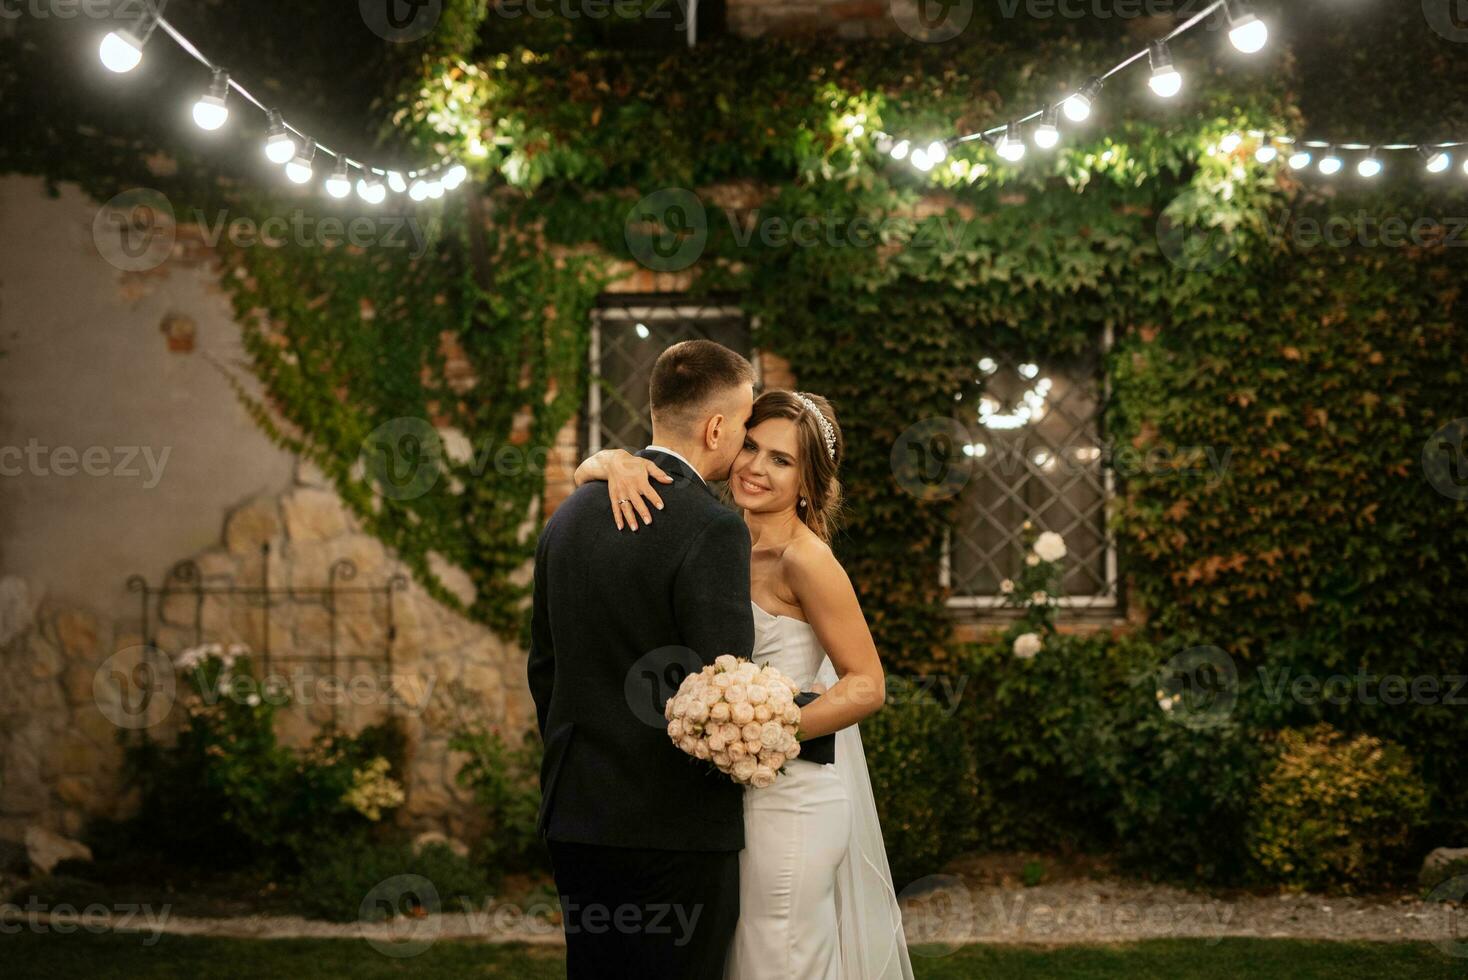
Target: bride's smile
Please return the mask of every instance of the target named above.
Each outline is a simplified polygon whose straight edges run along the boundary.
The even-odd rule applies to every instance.
[[[734,464],[730,486],[735,504],[744,509],[760,512],[774,512],[795,507],[799,491],[799,477],[797,461],[798,430],[794,422],[783,418],[770,418],[749,430]]]

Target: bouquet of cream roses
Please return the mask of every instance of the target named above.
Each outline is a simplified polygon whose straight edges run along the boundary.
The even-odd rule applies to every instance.
[[[788,759],[798,756],[800,749],[797,734],[801,710],[793,700],[800,687],[772,666],[762,666],[724,654],[699,672],[688,675],[666,705],[667,733],[675,745],[694,758],[709,761],[737,783],[762,788],[771,784]]]

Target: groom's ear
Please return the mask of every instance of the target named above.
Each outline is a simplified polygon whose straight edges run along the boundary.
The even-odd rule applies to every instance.
[[[711,451],[717,450],[719,440],[726,434],[724,429],[727,418],[721,413],[717,413],[707,418],[704,429],[704,438],[705,448]]]

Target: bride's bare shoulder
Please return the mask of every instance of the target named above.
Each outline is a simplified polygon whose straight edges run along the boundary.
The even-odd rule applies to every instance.
[[[807,578],[811,576],[827,576],[842,573],[841,567],[829,545],[809,529],[803,529],[787,544],[781,556],[781,562],[788,579]]]

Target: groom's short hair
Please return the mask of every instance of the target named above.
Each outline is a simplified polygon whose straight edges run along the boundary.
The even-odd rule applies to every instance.
[[[685,433],[701,420],[701,411],[707,408],[711,400],[729,389],[754,382],[754,370],[749,361],[738,353],[716,342],[701,339],[681,342],[668,347],[659,357],[653,367],[650,384],[650,407],[655,427]]]

